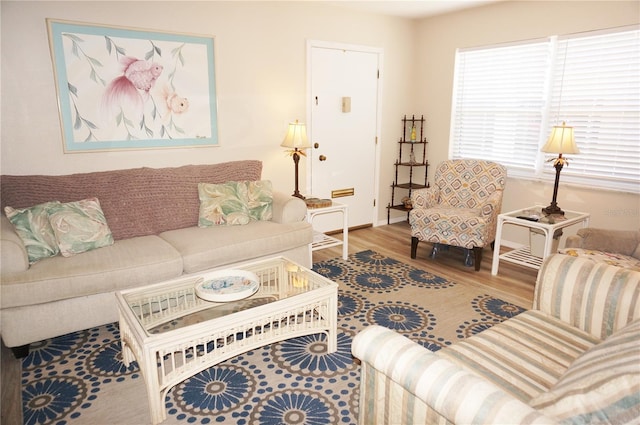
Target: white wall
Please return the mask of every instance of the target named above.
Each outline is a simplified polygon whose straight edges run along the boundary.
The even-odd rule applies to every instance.
[[[280,146],[288,122],[306,117],[306,43],[308,39],[365,45],[384,48],[383,103],[381,137],[380,191],[378,199],[378,222],[385,223],[401,125],[400,120],[404,114],[424,114],[427,119],[427,136],[429,140],[429,160],[433,166],[447,157],[454,57],[456,48],[608,27],[638,22],[639,2],[581,1],[507,1],[415,21],[364,13],[325,2],[158,1],[154,2],[76,1],[70,2],[4,1],[0,2],[1,76],[0,174],[60,174],[145,166],[156,167],[219,162],[237,159],[261,159],[264,163],[263,176],[285,191],[293,191],[293,165]],[[215,36],[219,131],[220,147],[67,154],[63,152],[54,81],[45,22],[45,18],[50,18]],[[558,202],[562,208],[592,212],[592,225],[614,228],[639,228],[640,196],[613,192],[570,187],[561,182]],[[511,210],[536,202],[549,204],[553,184],[509,179],[502,210]],[[305,164],[301,168],[301,191],[305,193]],[[406,215],[393,211],[392,218],[403,219]],[[514,241],[527,235],[508,235]]]
[[[293,162],[280,146],[289,121],[306,118],[306,43],[308,39],[384,48],[384,82],[382,122],[382,141],[392,141],[381,149],[382,162],[381,181],[391,183],[399,122],[402,115],[413,112],[415,23],[409,20],[364,13],[322,2],[226,2],[218,1],[128,2],[102,1],[80,2],[13,2],[4,0],[0,3],[2,52],[2,100],[0,174],[62,174],[124,168],[178,166],[186,164],[213,163],[237,159],[261,159],[264,163],[263,176],[285,191],[293,191]],[[220,147],[64,154],[45,18],[50,18],[215,36],[219,133]],[[387,205],[391,189],[385,183],[381,189],[381,205]],[[305,167],[301,164],[301,191],[305,193]],[[381,218],[386,219],[386,209],[381,208]]]
[[[421,20],[417,28],[419,77],[417,81],[419,96],[417,109],[424,112],[428,119],[427,134],[430,141],[429,150],[431,164],[436,164],[448,158],[453,73],[456,48],[477,46],[613,27],[638,23],[640,19],[640,1],[619,2],[611,1],[506,1]],[[591,226],[617,229],[640,229],[640,195],[571,186],[563,183],[561,177],[557,203],[564,209],[591,212]],[[537,204],[548,205],[552,199],[553,182],[528,181],[509,178],[503,202],[503,211],[509,211]],[[509,240],[525,244],[529,236],[525,230],[508,226],[505,237]],[[575,225],[564,234],[573,234],[578,229]]]

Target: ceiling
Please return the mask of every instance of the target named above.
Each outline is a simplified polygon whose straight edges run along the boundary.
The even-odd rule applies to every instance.
[[[349,8],[368,12],[414,19],[427,17],[448,12],[477,6],[500,0],[400,0],[396,1],[392,0],[380,1],[355,0],[349,1],[333,1],[334,4]]]

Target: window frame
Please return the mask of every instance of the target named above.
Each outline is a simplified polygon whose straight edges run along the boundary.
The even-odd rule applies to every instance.
[[[598,144],[598,134],[603,141],[608,132],[589,133],[589,140],[581,140],[581,126],[586,123],[570,121],[578,115],[584,120],[588,114],[571,114],[568,106],[573,100],[564,86],[567,82],[567,49],[572,56],[571,43],[581,40],[630,32],[635,47],[640,37],[640,24],[622,27],[558,36],[553,36],[517,42],[475,47],[456,50],[452,96],[449,149],[449,158],[481,158],[503,162],[506,166],[510,177],[542,181],[553,181],[556,170],[546,162],[558,156],[540,152],[554,125],[560,125],[564,121],[575,128],[577,145],[588,151],[602,148]],[[602,166],[607,161],[592,154],[580,158],[580,154],[569,155],[570,163],[576,162],[574,173],[570,165],[563,168],[562,183],[635,193],[640,193],[640,77],[628,96],[633,104],[626,119],[639,122],[623,146],[631,151],[631,157],[621,156],[620,177],[605,176]],[[528,115],[520,113],[527,108],[513,108],[500,128],[489,126],[496,133],[489,136],[496,138],[483,141],[494,148],[495,153],[487,156],[481,148],[473,149],[472,145],[484,143],[464,139],[475,135],[482,136],[492,132],[476,126],[486,118],[475,118],[471,103],[475,96],[482,96],[483,84],[487,85],[486,99],[503,90],[516,90],[515,94],[529,96],[524,98],[535,105]],[[512,66],[517,77],[527,74],[526,61],[534,64],[536,74],[525,80],[524,89],[507,87],[513,82],[502,80],[499,74],[500,55],[510,49],[524,64],[520,66],[513,58],[507,58],[506,66]],[[476,54],[474,66],[482,65],[483,55],[490,56],[495,63],[489,63],[489,67],[493,66],[491,77],[504,84],[494,92],[490,92],[493,82],[485,83],[479,74],[463,75],[462,66],[470,67],[468,57]],[[509,132],[514,132],[511,139],[516,139],[518,130],[526,140],[522,144],[522,158],[513,160],[519,155],[508,156]],[[533,62],[525,55],[533,45],[545,51],[543,76],[539,64]],[[497,100],[485,102],[485,108],[498,108],[505,97],[496,96]],[[636,56],[635,51],[631,61],[631,70],[640,69],[640,53]],[[603,153],[618,151],[619,144],[608,144]],[[461,93],[460,85],[466,86],[465,77],[472,81]],[[540,51],[532,53],[534,59],[541,60]],[[595,115],[601,117],[605,113],[596,109]],[[488,116],[496,122],[496,116],[489,111]],[[536,156],[532,162],[526,162],[531,155]],[[467,102],[463,108],[458,106],[460,102]],[[494,154],[501,148],[502,156]],[[531,93],[526,91],[528,86],[533,87]],[[563,110],[566,111],[567,118],[563,120]],[[545,84],[539,84],[542,77]],[[462,135],[468,129],[468,135]]]

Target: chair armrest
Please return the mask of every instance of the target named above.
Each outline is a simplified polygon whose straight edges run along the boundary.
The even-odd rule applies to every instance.
[[[497,190],[489,196],[481,207],[481,216],[488,218],[492,218],[497,224],[497,217],[500,212],[501,206],[502,205],[503,191],[501,190]]]
[[[442,419],[455,424],[503,423],[516,424],[520,423],[547,424],[555,422],[526,404],[503,391],[494,384],[476,375],[447,359],[443,358],[401,335],[384,327],[373,325],[360,332],[353,340],[352,353],[362,361],[362,366],[359,423],[442,423]],[[416,411],[427,408],[428,412]]]
[[[582,330],[600,339],[604,339],[612,333],[634,320],[640,318],[640,272],[582,258],[559,254],[555,254],[546,258],[538,274],[534,295],[533,309],[539,310]]]
[[[615,230],[596,228],[580,228],[576,234],[568,238],[565,244],[566,248],[579,248],[633,256],[635,252],[639,252],[638,247],[640,244],[640,231]]]
[[[435,187],[431,187],[429,188],[417,189],[412,192],[410,197],[412,202],[412,208],[430,208],[438,204],[439,196],[439,188]]]
[[[273,205],[272,203],[273,212],[272,221],[280,223],[289,223],[298,222],[306,220],[307,209],[306,204],[302,199],[285,194],[281,192],[273,191]]]
[[[0,269],[2,274],[26,271],[29,267],[29,262],[27,252],[23,242],[16,232],[14,227],[6,216],[3,213],[0,217]]]

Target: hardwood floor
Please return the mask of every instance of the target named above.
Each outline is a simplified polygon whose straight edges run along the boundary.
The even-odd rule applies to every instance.
[[[463,263],[464,254],[462,250],[454,248],[444,252],[439,253],[436,259],[430,259],[432,244],[420,242],[415,260],[410,258],[410,228],[406,221],[384,226],[363,228],[349,232],[349,254],[370,249],[451,280],[476,286],[485,286],[500,298],[526,308],[531,307],[537,271],[524,267],[502,262],[501,261],[498,276],[491,276],[492,253],[490,249],[484,249],[480,272],[476,272],[474,267],[465,267]],[[342,252],[342,246],[313,251],[313,262],[321,261],[340,256]],[[341,238],[341,233],[339,233],[334,237]]]
[[[349,254],[365,250],[372,250],[457,282],[486,287],[491,294],[525,308],[531,308],[536,274],[534,270],[506,263],[501,263],[498,276],[491,276],[492,251],[485,249],[480,271],[476,272],[474,268],[463,266],[463,250],[453,249],[442,253],[435,259],[430,259],[431,245],[426,243],[419,243],[416,260],[410,259],[410,227],[406,222],[359,229],[349,232]],[[22,412],[20,388],[21,367],[19,361],[14,358],[10,350],[2,345],[0,379],[2,388],[0,405],[1,409],[1,424],[22,424]],[[321,261],[342,256],[342,246],[312,252],[314,262]],[[340,238],[340,233],[334,236]]]
[[[20,361],[16,359],[9,348],[2,344],[0,354],[0,385],[1,389],[0,394],[0,424],[14,424],[18,425],[23,423],[22,416],[21,387],[21,368]]]

